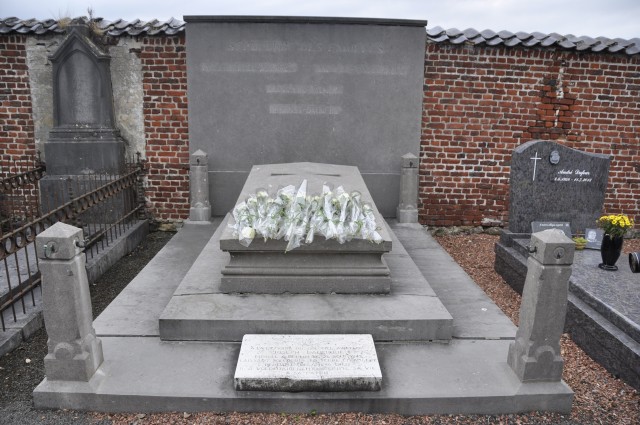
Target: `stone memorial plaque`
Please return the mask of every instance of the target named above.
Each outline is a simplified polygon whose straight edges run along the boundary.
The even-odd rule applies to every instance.
[[[586,228],[585,231],[585,236],[584,236],[587,241],[586,248],[591,249],[600,250],[601,248],[603,238],[604,234],[604,230],[599,228]]]
[[[383,215],[393,217],[396,213],[402,154],[419,151],[424,71],[425,21],[345,18],[221,16],[185,16],[186,34],[190,149],[201,149],[210,155],[210,197],[214,215],[223,215],[231,209],[253,164],[309,161],[358,166],[371,190],[375,201]]]
[[[568,221],[571,225],[571,234],[581,233],[588,227],[592,226],[601,213],[607,186],[610,158],[606,155],[595,154],[575,150],[554,142],[536,140],[525,143],[514,150],[511,163],[509,217],[509,230],[514,233],[529,233],[532,221]]]
[[[566,222],[549,222],[535,221],[531,223],[531,233],[535,233],[550,229],[558,229],[563,231],[568,238],[572,238],[570,223]]]
[[[252,334],[243,336],[242,344],[234,377],[235,389],[241,391],[285,391],[289,392],[310,391],[377,391],[381,389],[382,376],[372,336],[367,334],[303,335],[256,335]]]

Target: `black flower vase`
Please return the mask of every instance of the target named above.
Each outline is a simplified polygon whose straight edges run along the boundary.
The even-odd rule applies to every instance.
[[[601,257],[603,262],[599,266],[602,270],[615,271],[619,269],[615,264],[620,256],[622,251],[623,242],[624,240],[622,236],[612,236],[608,234],[605,234],[602,241],[601,250]]]

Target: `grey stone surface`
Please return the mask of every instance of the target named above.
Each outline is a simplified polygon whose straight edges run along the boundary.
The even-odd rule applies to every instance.
[[[34,392],[34,402],[37,408],[67,408],[106,411],[233,411],[316,412],[393,412],[407,415],[445,413],[509,413],[542,410],[570,412],[572,392],[563,382],[521,383],[504,360],[516,329],[459,267],[448,267],[453,261],[419,225],[391,224],[406,247],[408,252],[394,253],[402,244],[394,244],[394,252],[388,254],[402,269],[410,253],[454,315],[456,338],[449,343],[375,343],[385,384],[379,392],[305,392],[301,393],[237,392],[233,386],[233,375],[240,347],[239,343],[193,343],[160,341],[157,337],[157,318],[175,288],[176,276],[196,273],[198,263],[189,269],[204,244],[216,246],[204,233],[211,234],[218,224],[199,225],[188,222],[161,252],[116,299],[94,323],[103,342],[106,360],[90,382],[78,383],[44,380]],[[393,283],[396,288],[404,287],[406,293],[435,294],[407,278],[403,285]],[[148,327],[155,321],[155,332]],[[403,272],[401,276],[411,276],[411,272]]]
[[[85,255],[77,248],[77,243],[82,237],[82,230],[66,224],[58,222],[36,236],[36,249],[40,260],[39,267],[42,277],[43,314],[48,337],[48,353],[44,360],[46,376],[53,381],[89,381],[103,361],[102,343],[95,335],[95,331],[92,325],[93,317],[87,277],[85,269]]]
[[[400,156],[408,152],[417,152],[420,138],[425,32],[423,22],[373,20],[356,22],[345,20],[308,21],[303,19],[247,21],[206,17],[188,17],[186,26],[190,140],[192,148],[216,153],[210,167],[211,194],[214,215],[223,215],[233,207],[238,193],[230,188],[239,188],[252,164],[291,162],[308,160],[358,166],[370,188],[381,188],[371,193],[384,216],[395,216],[398,200]],[[224,185],[216,183],[222,179],[237,179],[241,181]]]
[[[519,319],[520,325],[517,332],[515,341],[509,346],[508,363],[522,382],[535,381],[560,381],[562,377],[563,361],[560,349],[560,338],[563,332],[566,313],[569,282],[575,244],[560,229],[552,229],[532,234],[531,244],[533,251],[528,259],[528,270],[520,310]]]
[[[396,218],[399,223],[418,223],[418,171],[419,159],[410,152],[402,156],[402,164],[400,184],[400,199],[397,209]]]
[[[308,391],[379,391],[382,384],[382,376],[372,335],[342,334],[308,335],[271,335],[247,335],[243,337],[234,377],[234,388],[240,391],[285,391],[289,392]]]
[[[441,301],[454,318],[452,338],[459,339],[514,339],[517,329],[510,320],[473,281],[464,271],[442,248],[433,238],[425,228],[418,224],[400,224],[395,221],[391,221],[390,226],[431,287]]]
[[[307,195],[321,194],[323,185],[327,183],[335,189],[341,185],[348,193],[359,191],[363,202],[371,205],[383,242],[377,243],[361,239],[353,239],[342,244],[335,240],[329,240],[317,235],[312,244],[305,244],[289,252],[285,251],[287,242],[283,240],[262,240],[257,238],[247,247],[239,243],[231,228],[225,227],[220,238],[220,248],[229,254],[229,262],[222,270],[221,291],[227,293],[338,293],[344,294],[365,293],[377,294],[389,293],[391,284],[388,267],[382,256],[392,248],[392,241],[383,219],[356,167],[313,163],[254,165],[236,203],[239,204],[262,188],[273,196],[279,188],[289,185],[299,186],[303,180],[307,180]]]
[[[71,23],[67,34],[56,51],[48,57],[52,64],[54,127],[50,130],[48,140],[44,147],[47,164],[48,179],[58,175],[73,175],[103,173],[117,174],[123,171],[124,163],[124,144],[115,126],[113,106],[109,55],[89,38],[89,28],[84,24]]]
[[[534,140],[520,146],[514,150],[511,163],[509,215],[509,231],[516,233],[529,233],[531,221],[570,221],[572,234],[583,233],[585,228],[592,226],[601,213],[607,184],[610,160],[608,156],[583,152],[569,148],[554,142]]]
[[[448,344],[377,344],[376,348],[385,384],[380,391],[362,392],[323,392],[279,393],[258,391],[248,393],[234,391],[233,375],[240,347],[239,343],[209,343],[189,344],[177,342],[162,342],[155,338],[104,337],[105,362],[99,371],[103,377],[98,387],[93,381],[88,384],[55,382],[46,379],[34,390],[34,403],[37,408],[67,408],[114,412],[201,411],[271,412],[300,413],[314,410],[318,412],[338,412],[395,413],[407,415],[461,413],[496,414],[539,410],[570,412],[573,394],[564,382],[521,383],[504,360],[509,341],[455,340]],[[148,361],[151,354],[155,361]]]
[[[637,366],[640,362],[640,343],[638,339],[640,318],[637,311],[638,279],[627,267],[621,267],[614,274],[597,268],[601,260],[599,251],[575,251],[572,274],[569,283],[569,298],[565,330],[580,347],[613,374],[620,377],[636,388],[640,388],[640,371]],[[527,235],[515,234],[505,231],[496,247],[496,258],[495,269],[513,289],[521,293],[527,271],[526,247],[530,243]]]
[[[218,248],[220,235],[226,233],[227,223],[223,222],[177,288],[173,297],[160,317],[160,336],[164,340],[240,341],[245,333],[292,333],[299,334],[336,333],[371,333],[375,340],[447,340],[451,338],[452,318],[397,239],[393,239],[393,250],[385,256],[392,276],[391,293],[387,295],[313,294],[270,295],[266,294],[239,294],[223,293],[219,271],[225,264],[229,255]],[[386,231],[392,237],[394,233]]]
[[[190,170],[190,193],[191,197],[190,202],[191,206],[189,219],[192,221],[209,221],[211,218],[211,206],[209,200],[208,162],[208,157],[206,153],[201,150],[198,150],[191,155]]]

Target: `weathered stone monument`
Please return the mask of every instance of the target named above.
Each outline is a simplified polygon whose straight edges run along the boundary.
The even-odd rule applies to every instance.
[[[39,267],[43,277],[43,308],[45,324],[48,337],[48,353],[45,359],[45,368],[47,379],[54,381],[89,381],[103,361],[102,343],[96,336],[92,325],[93,319],[87,275],[85,269],[85,255],[79,246],[83,238],[82,230],[66,224],[59,222],[36,236],[36,247],[39,260]]]
[[[213,215],[223,215],[232,209],[253,164],[298,162],[302,161],[357,166],[383,217],[396,216],[402,154],[419,151],[426,21],[346,18],[220,16],[186,16],[190,148],[192,152],[200,149],[211,154],[209,165],[210,181],[210,199],[214,200]]]
[[[533,234],[531,240],[531,254],[528,259],[528,270],[519,317],[520,324],[515,341],[509,346],[508,363],[522,382],[543,381],[558,381],[562,380],[563,361],[560,350],[560,339],[563,332],[566,313],[569,281],[575,245],[561,230],[553,229]]]
[[[60,180],[66,176],[84,176],[102,173],[109,174],[118,174],[124,171],[124,142],[121,138],[114,121],[110,70],[109,66],[110,56],[91,40],[88,25],[82,21],[75,21],[70,26],[67,36],[53,55],[49,58],[53,66],[54,125],[44,146],[45,159],[47,163],[47,176],[41,180],[42,194],[56,192],[64,193]],[[62,201],[62,195],[58,195],[58,202]]]

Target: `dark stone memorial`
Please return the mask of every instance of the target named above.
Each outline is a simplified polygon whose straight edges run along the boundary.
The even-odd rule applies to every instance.
[[[402,154],[419,151],[424,65],[425,21],[347,18],[283,17],[185,16],[186,21],[190,148],[192,152],[200,149],[209,154],[209,176],[213,215],[222,215],[231,211],[253,164],[310,162],[357,166],[382,216],[395,217],[398,204]]]
[[[532,227],[542,230],[545,225],[569,222],[571,233],[584,235],[593,250],[576,251],[570,279],[565,330],[581,348],[613,374],[620,377],[635,387],[640,389],[640,310],[638,306],[638,280],[626,266],[613,273],[600,270],[597,265],[601,262],[599,249],[603,232],[595,227],[597,218],[601,215],[608,178],[609,160],[607,156],[587,153],[568,148],[553,142],[534,141],[523,144],[514,151],[511,169],[509,228],[504,230],[496,247],[495,269],[513,289],[522,293],[526,275]]]
[[[70,176],[90,176],[96,174],[121,174],[124,170],[124,142],[115,126],[114,119],[110,67],[110,56],[91,40],[89,28],[84,20],[76,20],[69,27],[68,34],[56,52],[49,58],[53,66],[54,125],[44,146],[44,152],[47,165],[47,176],[41,180],[41,193],[56,200],[49,199],[42,204],[52,206],[65,200],[66,193],[63,180]],[[84,185],[79,181],[78,186],[81,193]]]

